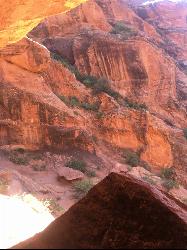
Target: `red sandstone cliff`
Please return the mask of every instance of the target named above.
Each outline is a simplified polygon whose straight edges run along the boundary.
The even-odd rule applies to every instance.
[[[183,130],[187,127],[186,102],[186,87],[187,79],[184,62],[185,58],[184,48],[185,40],[182,34],[180,39],[176,39],[179,30],[185,29],[184,17],[187,9],[186,4],[163,3],[171,10],[169,14],[164,12],[161,4],[142,7],[131,7],[119,0],[111,1],[90,0],[65,14],[59,14],[48,18],[40,24],[25,38],[18,42],[7,46],[0,51],[0,146],[5,147],[18,145],[28,150],[59,150],[63,156],[63,150],[80,150],[83,158],[88,151],[93,158],[102,160],[102,169],[94,179],[96,183],[118,166],[122,166],[125,172],[126,166],[123,157],[123,153],[130,149],[140,158],[132,171],[136,176],[140,166],[142,172],[142,165],[152,171],[148,177],[158,175],[163,168],[174,169],[176,181],[180,184],[180,191],[186,187],[187,143]],[[64,162],[60,161],[55,171],[61,171]],[[100,87],[99,84],[103,85],[103,77],[107,79],[107,86]],[[182,15],[181,19],[175,13],[175,7]],[[179,195],[180,200],[185,200],[185,195]],[[179,51],[176,55],[172,54],[179,46]],[[89,76],[94,76],[90,84]],[[87,83],[82,79],[86,76]],[[158,179],[158,186],[162,181]],[[178,20],[175,26],[174,19]],[[95,170],[90,163],[90,168]],[[171,42],[174,46],[168,46]],[[173,32],[168,33],[171,28]]]

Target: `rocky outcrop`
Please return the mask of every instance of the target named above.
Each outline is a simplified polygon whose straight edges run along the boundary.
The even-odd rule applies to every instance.
[[[40,3],[38,6],[38,1],[28,0],[18,1],[20,0],[10,1],[10,0],[5,2],[2,0],[0,2],[1,9],[0,14],[1,18],[0,25],[0,49],[8,44],[16,42],[25,36],[31,30],[44,18],[50,15],[52,15],[69,10],[84,1],[79,0],[71,1],[67,0],[59,0],[55,1],[53,0],[49,0],[45,1],[45,0],[40,1]]]
[[[112,81],[111,87],[122,95],[136,101],[146,103],[152,111],[160,117],[164,117],[173,122],[178,126],[185,127],[186,116],[185,111],[178,101],[181,101],[180,93],[185,96],[185,88],[178,85],[178,69],[174,60],[163,49],[164,42],[161,37],[152,24],[148,19],[143,20],[137,10],[138,15],[122,1],[88,1],[87,3],[80,6],[66,14],[62,14],[47,19],[32,31],[29,36],[38,41],[43,43],[48,49],[60,55],[71,63],[75,65],[82,74],[94,75],[98,77],[105,77]],[[138,36],[124,39],[119,35],[111,35],[110,32],[119,21],[123,22],[137,32]],[[94,14],[91,18],[88,9],[94,7]],[[171,112],[175,113],[175,119],[172,118]],[[180,78],[180,82],[185,81]],[[185,104],[184,99],[181,103]]]
[[[178,60],[181,64],[185,64],[187,57],[186,43],[187,29],[186,19],[187,11],[187,5],[184,0],[177,3],[169,1],[162,1],[160,2],[149,5],[141,6],[137,9],[137,13],[145,20],[152,24],[161,35],[165,43],[165,48],[169,54]]]
[[[98,144],[106,143],[111,147],[119,149],[129,148],[140,153],[140,158],[148,163],[155,169],[174,166],[180,173],[181,178],[185,172],[186,158],[186,142],[182,129],[186,127],[186,113],[183,105],[185,101],[181,96],[176,79],[181,79],[181,87],[185,79],[185,75],[178,68],[175,62],[159,45],[162,41],[155,28],[139,16],[129,7],[121,1],[97,1],[91,0],[67,13],[49,17],[31,32],[28,38],[2,49],[0,53],[1,85],[1,122],[0,141],[1,145],[10,144],[21,144],[33,149],[48,148],[55,148],[62,149],[72,147],[77,147],[97,154],[100,150]],[[108,78],[110,87],[122,97],[121,102],[103,92],[95,96],[92,90],[86,87],[75,78],[75,66],[81,75],[93,75],[98,78],[103,77]],[[127,39],[110,33],[117,21],[122,21],[137,31],[137,36]],[[53,60],[48,50],[34,40],[41,42],[51,51],[56,53],[62,57],[60,62]],[[68,98],[76,97],[75,104],[71,105]],[[139,108],[143,102],[145,109]],[[181,153],[179,158],[177,155],[176,150]],[[93,15],[88,14],[92,8]],[[128,98],[128,104],[123,98]],[[185,87],[182,88],[184,94]]]
[[[65,90],[67,95],[71,91],[70,95],[74,95],[78,92],[79,84],[71,73],[61,65],[51,61],[49,53],[44,47],[28,39],[24,39],[15,45],[10,45],[1,51],[0,67],[1,75],[0,93],[1,125],[1,137],[0,141],[1,145],[8,144],[21,144],[26,145],[30,148],[36,148],[48,145],[56,145],[62,146],[64,138],[68,138],[70,145],[75,138],[79,141],[83,135],[86,139],[84,131],[84,119],[75,115],[72,110],[61,101],[58,96],[63,95]],[[80,96],[84,94],[84,88],[79,87],[82,89]],[[83,124],[80,128],[78,124]]]
[[[123,248],[130,249],[148,248],[155,249],[171,248],[172,249],[185,247],[187,243],[187,215],[185,206],[170,197],[163,192],[155,189],[148,184],[142,182],[129,176],[124,176],[113,173],[92,189],[87,196],[76,204],[65,214],[59,218],[41,233],[30,239],[12,248],[14,249],[23,248],[29,249],[44,248],[50,249],[55,248],[95,249],[99,248],[106,249],[119,249]]]

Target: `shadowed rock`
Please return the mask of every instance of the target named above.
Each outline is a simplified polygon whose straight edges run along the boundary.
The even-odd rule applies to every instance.
[[[130,249],[143,249],[181,248],[185,248],[187,244],[187,214],[186,207],[159,190],[129,176],[125,176],[114,173],[112,173],[90,191],[87,196],[75,205],[65,214],[52,223],[45,231],[26,241],[13,248],[46,248],[50,249],[54,248],[83,249],[96,249],[100,248],[105,249],[119,249],[123,248]]]

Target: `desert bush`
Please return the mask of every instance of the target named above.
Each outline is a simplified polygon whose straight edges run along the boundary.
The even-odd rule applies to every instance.
[[[20,153],[20,154],[24,154],[25,153],[25,149],[21,148],[17,148],[15,149],[14,150],[14,151]]]
[[[75,74],[76,72],[76,68],[65,58],[64,58],[60,55],[56,53],[52,52],[50,53],[51,59],[52,59],[57,61],[61,63],[61,65],[62,63],[64,67],[68,68],[71,72]]]
[[[99,104],[97,103],[92,104],[84,102],[85,103],[80,104],[82,105],[80,106],[86,110],[94,111],[98,111],[99,107]]]
[[[79,107],[80,106],[80,102],[78,98],[75,96],[71,96],[69,99],[69,105],[73,107],[76,107],[74,106]]]
[[[144,161],[140,161],[140,166],[149,171],[151,171],[151,167],[148,163]]]
[[[36,171],[45,171],[46,169],[46,165],[45,164],[39,165],[41,164],[34,164],[36,165],[32,165],[33,170]]]
[[[98,111],[96,115],[97,119],[99,119],[103,118],[104,114],[104,112],[100,111],[99,112]]]
[[[66,163],[66,167],[67,167],[77,170],[82,171],[80,172],[86,173],[87,167],[86,163],[84,161],[78,160],[72,160]]]
[[[82,77],[84,78],[82,82],[83,82],[83,84],[87,87],[93,87],[93,86],[97,81],[97,77],[90,75],[86,75]]]
[[[155,185],[156,184],[155,181],[148,176],[143,176],[142,179],[148,183],[152,185]]]
[[[94,177],[96,177],[97,176],[95,171],[93,170],[87,170],[86,173],[87,176],[91,178]]]
[[[65,103],[66,104],[68,104],[68,98],[66,96],[62,95],[58,95],[59,99]]]
[[[124,104],[126,107],[138,110],[146,110],[149,108],[145,105],[147,104],[140,104],[136,102],[133,102],[127,98],[125,98],[124,103]]]
[[[176,180],[172,179],[164,179],[163,183],[162,184],[167,190],[168,191],[174,188],[178,188],[179,186],[179,185]]]
[[[79,199],[85,196],[88,192],[93,186],[93,183],[89,180],[84,180],[76,182],[73,186],[74,197],[76,198],[80,198]]]
[[[59,212],[63,213],[64,212],[64,208],[59,205],[55,200],[51,198],[52,199],[47,199],[44,201],[44,205],[53,213]]]
[[[29,161],[28,157],[26,157],[28,156],[21,153],[22,154],[20,154],[16,152],[11,152],[9,156],[9,160],[14,163],[18,165],[28,165]]]
[[[139,155],[135,152],[129,149],[125,149],[127,150],[124,150],[123,157],[125,158],[125,162],[130,165],[130,166],[135,167],[139,165],[140,161]]]
[[[123,39],[127,39],[137,35],[137,33],[131,26],[127,25],[122,21],[120,21],[116,22],[113,26],[113,28],[110,33],[113,34],[119,34],[121,35]]]
[[[171,167],[169,168],[164,168],[162,169],[160,174],[161,178],[170,179],[174,179],[175,177],[175,170]]]

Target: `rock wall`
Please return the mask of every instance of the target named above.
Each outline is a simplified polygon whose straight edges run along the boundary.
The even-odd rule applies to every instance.
[[[79,0],[71,1],[67,0],[56,0],[58,1],[50,0],[41,0],[39,5],[37,0],[33,1],[34,0],[25,0],[21,1],[17,0],[13,1],[5,1],[1,0],[0,3],[1,9],[0,14],[1,18],[0,25],[0,46],[1,48],[5,46],[10,43],[14,43],[22,38],[31,30],[44,18],[50,15],[53,15],[58,13],[67,11],[75,7],[83,1]]]

